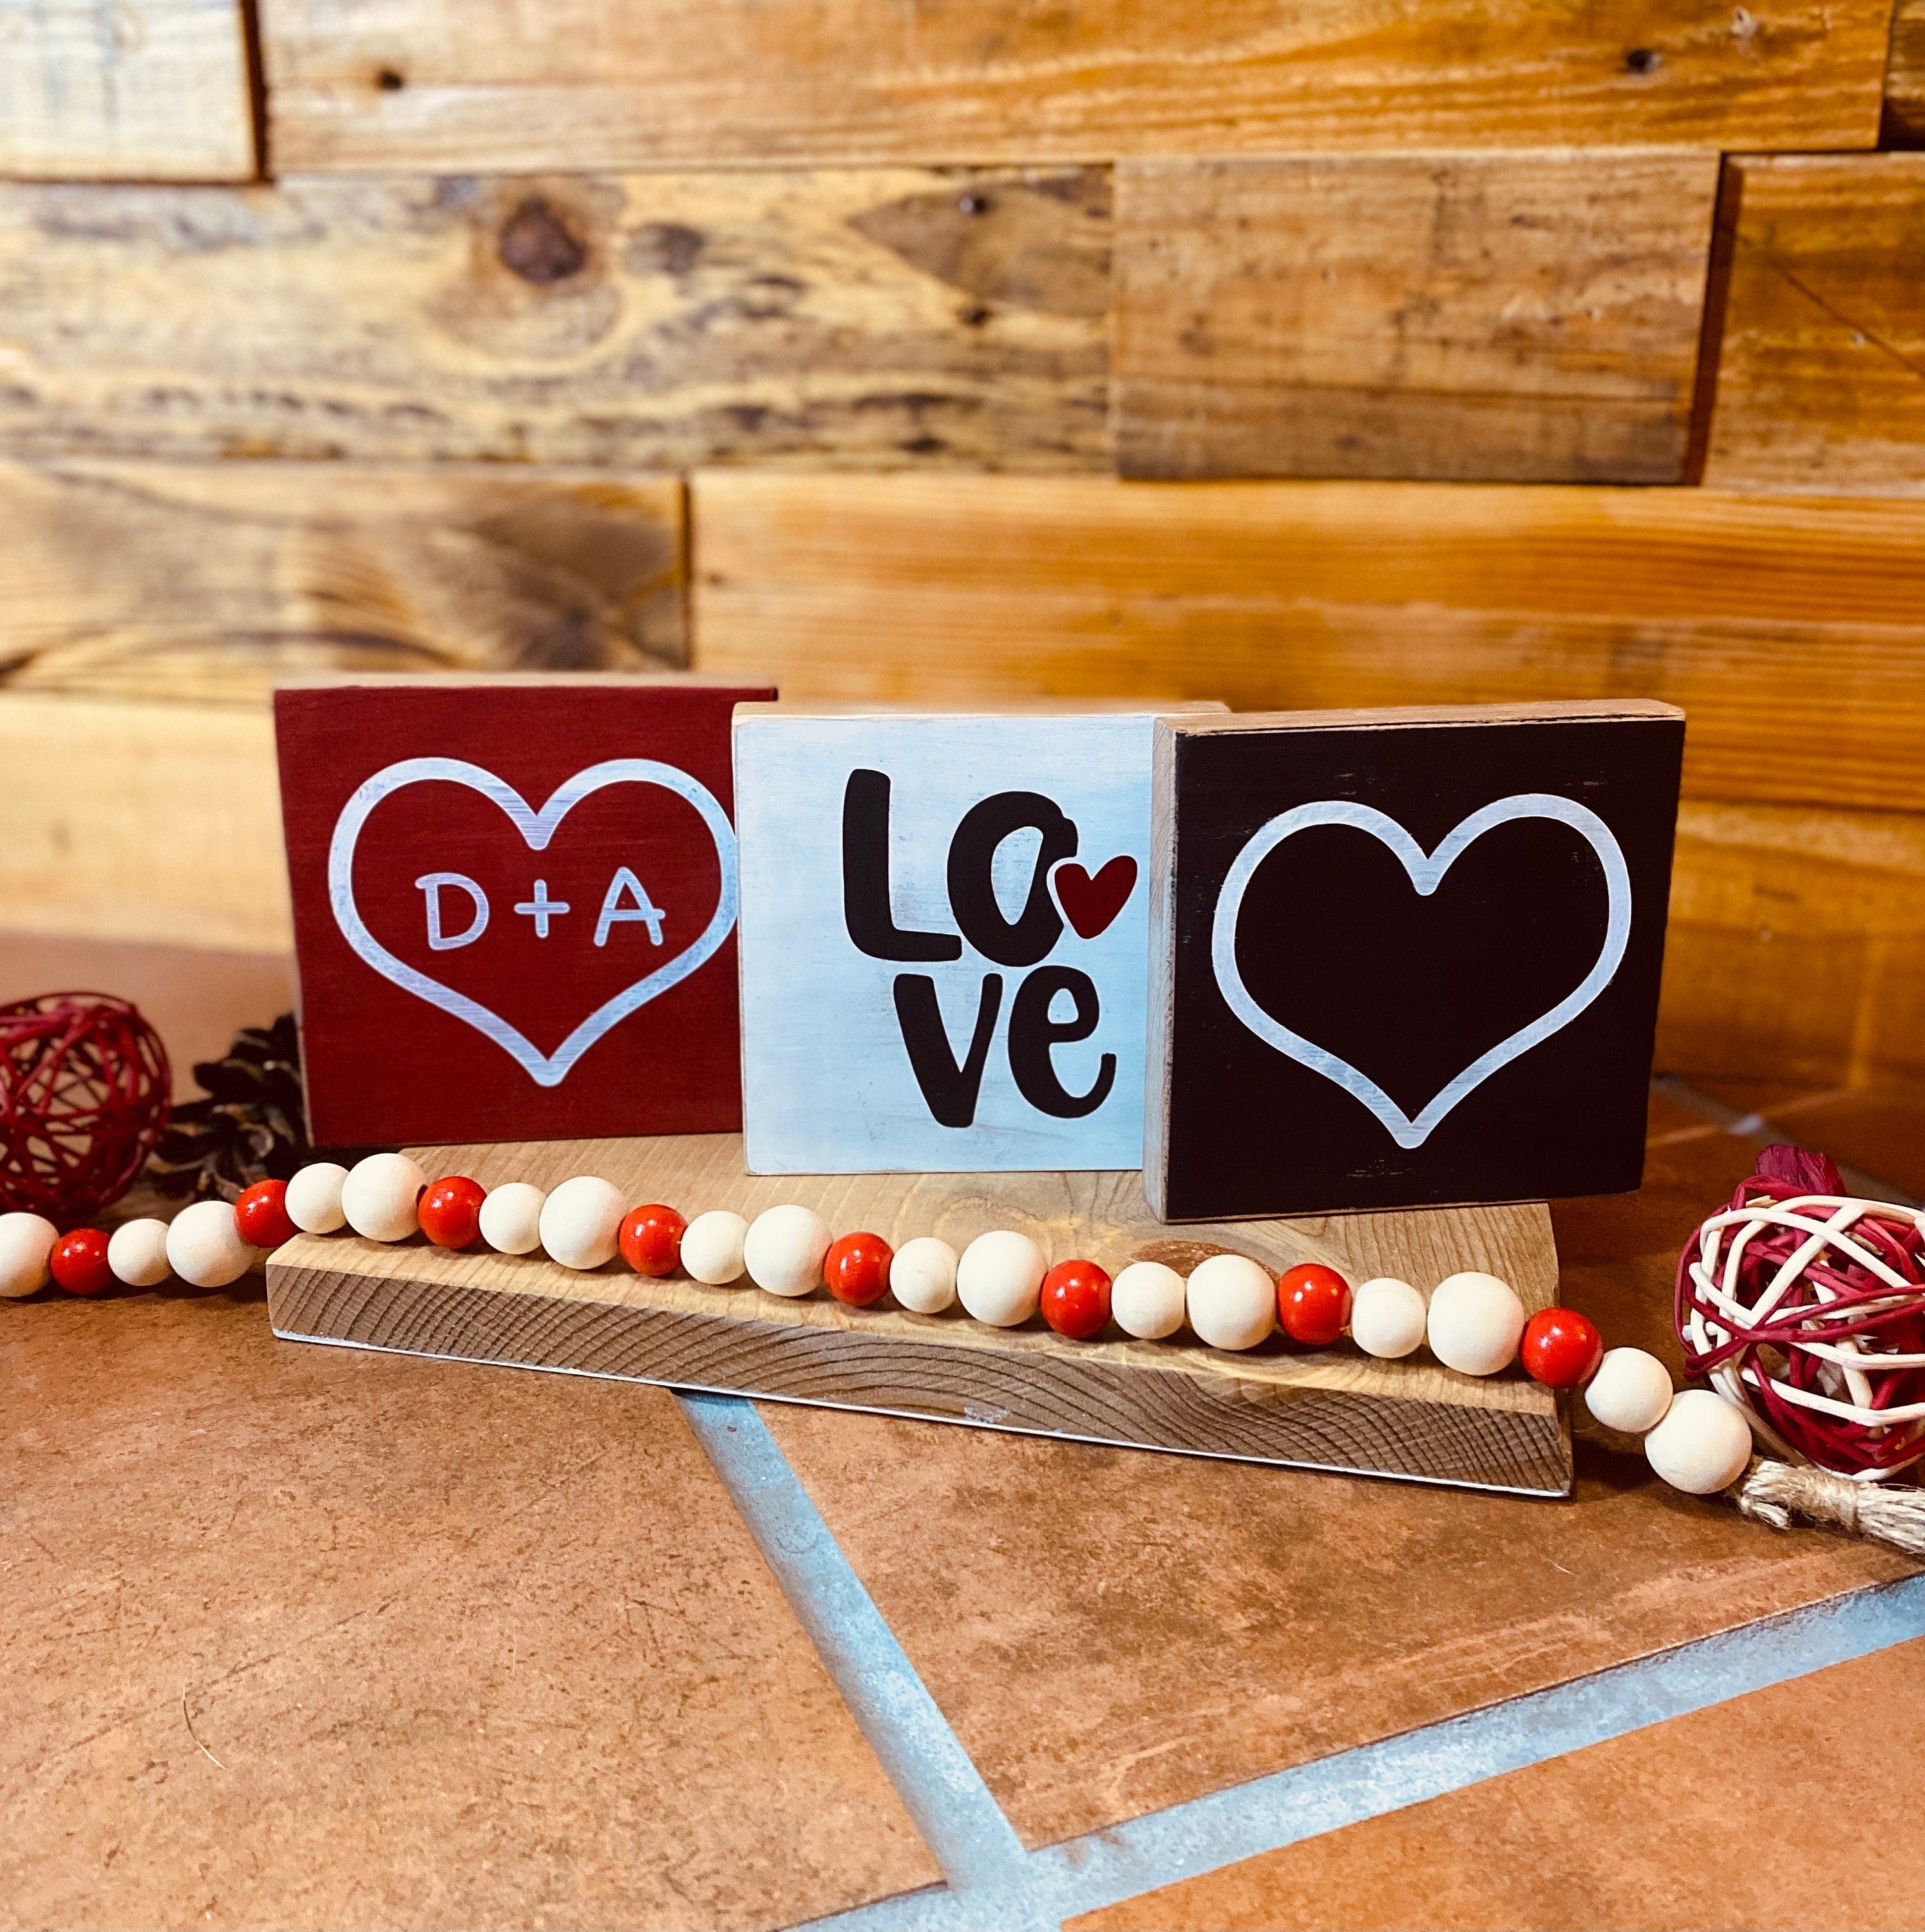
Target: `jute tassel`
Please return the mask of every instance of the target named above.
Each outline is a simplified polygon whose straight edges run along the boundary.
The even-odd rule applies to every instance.
[[[1852,1481],[1818,1468],[1753,1456],[1744,1476],[1724,1491],[1744,1514],[1782,1531],[1794,1527],[1794,1519],[1877,1540],[1915,1556],[1925,1556],[1925,1489],[1912,1484],[1896,1486]]]

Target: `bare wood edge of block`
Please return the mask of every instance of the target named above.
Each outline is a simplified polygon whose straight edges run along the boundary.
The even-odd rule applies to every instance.
[[[927,721],[963,722],[976,719],[1036,718],[1071,720],[1087,716],[1227,716],[1230,707],[1222,700],[1195,699],[1014,697],[1005,700],[958,700],[949,704],[911,701],[894,704],[802,700],[745,700],[736,708],[737,726],[769,717],[784,722],[872,720],[886,723]],[[715,674],[718,683],[739,682]]]
[[[772,679],[675,668],[657,670],[574,671],[456,670],[410,672],[375,672],[345,669],[278,676],[273,681],[275,692],[298,692],[369,687],[389,689],[422,688],[444,692],[466,688],[635,688],[640,687],[701,690],[766,690],[775,688]],[[760,705],[761,700],[743,700]]]
[[[634,1381],[1071,1440],[1541,1497],[1567,1496],[1573,1478],[1568,1412],[1551,1392],[1522,1378],[1476,1382],[1426,1363],[1383,1363],[1327,1352],[1303,1355],[1276,1347],[1234,1356],[1192,1342],[1069,1342],[1040,1324],[1015,1331],[984,1328],[960,1312],[922,1317],[889,1306],[854,1312],[822,1294],[787,1302],[747,1287],[711,1288],[679,1277],[649,1281],[619,1268],[577,1274],[542,1258],[447,1253],[419,1240],[388,1246],[349,1236],[299,1237],[270,1258],[267,1274],[271,1324],[280,1338]]]
[[[1166,1221],[1168,1133],[1171,1084],[1171,1052],[1174,1012],[1175,932],[1171,909],[1174,902],[1176,837],[1175,790],[1179,740],[1171,721],[1159,719],[1153,736],[1151,824],[1149,849],[1150,887],[1147,912],[1150,951],[1146,1000],[1147,1029],[1143,1184],[1147,1202],[1159,1221]]]
[[[1162,728],[1186,735],[1339,728],[1647,719],[1685,720],[1683,708],[1657,700],[1627,698],[1536,701],[1468,706],[1414,706],[1240,712],[1225,717],[1189,720],[1171,718]]]

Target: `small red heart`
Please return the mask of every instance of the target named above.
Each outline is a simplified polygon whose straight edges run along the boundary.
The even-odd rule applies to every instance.
[[[1074,862],[1065,861],[1054,872],[1053,882],[1057,900],[1066,918],[1079,937],[1087,940],[1096,937],[1111,925],[1131,897],[1138,876],[1138,865],[1134,858],[1126,854],[1115,856],[1092,875]]]

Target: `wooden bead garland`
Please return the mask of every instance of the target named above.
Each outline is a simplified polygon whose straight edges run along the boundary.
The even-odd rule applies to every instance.
[[[1526,1366],[1553,1388],[1584,1383],[1586,1406],[1608,1427],[1642,1434],[1649,1465],[1670,1486],[1693,1495],[1727,1492],[1744,1512],[1783,1528],[1796,1516],[1856,1529],[1925,1555],[1925,1502],[1913,1492],[1842,1504],[1837,1477],[1755,1459],[1752,1430],[1771,1436],[1756,1400],[1777,1377],[1754,1372],[1761,1334],[1821,1364],[1819,1386],[1861,1396],[1853,1376],[1891,1376],[1908,1400],[1850,1402],[1787,1372],[1776,1393],[1783,1403],[1858,1424],[1873,1442],[1856,1474],[1873,1484],[1924,1456],[1925,1219],[1906,1208],[1810,1189],[1811,1156],[1770,1149],[1729,1210],[1706,1221],[1679,1263],[1679,1324],[1693,1369],[1712,1372],[1718,1388],[1674,1394],[1663,1364],[1634,1347],[1598,1353],[1596,1329],[1574,1310],[1550,1310],[1534,1318],[1547,1340]],[[1426,1298],[1410,1283],[1379,1277],[1355,1289],[1322,1264],[1303,1264],[1277,1282],[1249,1257],[1217,1253],[1183,1277],[1160,1262],[1132,1262],[1114,1282],[1093,1262],[1048,1262],[1031,1237],[1006,1228],[978,1236],[961,1256],[936,1237],[914,1238],[892,1256],[881,1237],[857,1232],[838,1243],[814,1211],[791,1204],[766,1210],[752,1226],[731,1210],[709,1210],[688,1222],[660,1203],[630,1213],[617,1189],[596,1176],[575,1176],[553,1192],[512,1182],[488,1192],[475,1214],[481,1239],[505,1254],[534,1252],[577,1270],[606,1266],[634,1215],[649,1220],[650,1236],[626,1257],[642,1272],[667,1273],[673,1249],[691,1279],[722,1286],[748,1274],[768,1292],[796,1298],[823,1286],[825,1256],[845,1249],[834,1285],[847,1306],[868,1307],[887,1289],[912,1313],[941,1314],[955,1300],[988,1326],[1017,1327],[1036,1316],[1045,1279],[1057,1285],[1051,1324],[1072,1339],[1094,1340],[1110,1322],[1138,1339],[1164,1339],[1187,1322],[1205,1345],[1239,1350],[1261,1346],[1276,1329],[1280,1298],[1295,1282],[1294,1326],[1306,1345],[1321,1346],[1343,1306],[1358,1347],[1387,1360],[1410,1354],[1426,1335],[1439,1361],[1464,1373],[1494,1375],[1516,1360],[1525,1324],[1522,1302],[1506,1282],[1474,1271],[1448,1277]],[[100,1264],[127,1286],[155,1286],[170,1271],[191,1285],[218,1288],[240,1278],[262,1254],[243,1230],[328,1232],[346,1223],[368,1238],[394,1242],[415,1234],[427,1177],[406,1156],[382,1154],[343,1170],[314,1162],[254,1203],[194,1202],[168,1225],[151,1220],[69,1233],[64,1285],[80,1294],[104,1286]],[[43,1216],[0,1214],[0,1297],[25,1298],[45,1285],[58,1232]]]

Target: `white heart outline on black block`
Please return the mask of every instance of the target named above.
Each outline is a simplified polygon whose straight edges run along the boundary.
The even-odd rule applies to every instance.
[[[423,757],[400,761],[375,773],[358,788],[341,812],[331,841],[328,866],[328,898],[337,923],[355,953],[387,980],[476,1028],[508,1053],[540,1087],[553,1088],[565,1079],[583,1054],[620,1020],[693,974],[717,951],[735,923],[737,910],[736,844],[733,826],[714,795],[689,774],[657,760],[632,758],[608,760],[585,769],[559,785],[537,813],[516,790],[487,769],[455,758]],[[361,920],[352,894],[352,862],[360,832],[376,805],[406,784],[439,779],[466,786],[490,800],[512,820],[532,852],[543,852],[566,814],[582,799],[610,784],[629,782],[659,785],[691,804],[702,818],[715,846],[721,874],[718,903],[708,926],[689,946],[600,1006],[575,1028],[552,1055],[544,1055],[517,1030],[487,1007],[409,966],[379,944]]]
[[[1266,822],[1238,853],[1220,889],[1212,932],[1212,960],[1218,987],[1238,1019],[1267,1045],[1333,1082],[1366,1106],[1402,1148],[1419,1148],[1453,1108],[1486,1079],[1573,1021],[1592,1004],[1614,977],[1627,946],[1633,911],[1629,868],[1610,827],[1588,808],[1557,794],[1524,794],[1498,800],[1465,818],[1428,856],[1400,823],[1373,808],[1351,801],[1324,800],[1301,806]],[[1399,857],[1419,896],[1429,896],[1458,856],[1483,833],[1505,823],[1535,818],[1555,820],[1574,829],[1593,848],[1604,873],[1608,892],[1607,928],[1597,959],[1581,984],[1555,1006],[1489,1050],[1458,1074],[1413,1120],[1376,1084],[1351,1064],[1283,1026],[1250,998],[1235,957],[1237,928],[1245,892],[1258,866],[1283,840],[1311,826],[1337,825],[1359,829],[1378,838]]]

